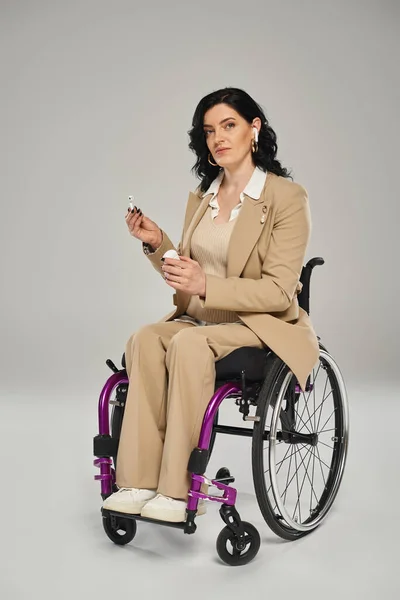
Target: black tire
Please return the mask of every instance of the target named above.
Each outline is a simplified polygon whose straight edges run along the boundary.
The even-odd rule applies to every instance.
[[[102,516],[103,527],[109,539],[118,545],[126,545],[132,541],[136,534],[137,528],[136,521],[133,519],[115,516],[107,514]]]
[[[231,566],[239,566],[247,564],[255,557],[259,550],[261,541],[258,530],[250,523],[244,521],[242,522],[245,533],[244,548],[237,548],[237,541],[231,529],[227,526],[223,528],[218,536],[216,543],[217,552],[222,561]],[[230,544],[231,552],[227,549]]]
[[[332,387],[332,400],[335,408],[334,415],[335,434],[328,434],[333,436],[332,456],[325,484],[312,499],[315,504],[315,509],[310,506],[309,515],[303,514],[300,520],[296,516],[291,518],[290,526],[279,509],[277,498],[285,510],[287,484],[281,495],[283,485],[276,490],[270,473],[271,462],[265,460],[265,448],[267,444],[269,459],[271,451],[270,444],[274,444],[276,449],[283,440],[279,441],[276,434],[273,442],[264,438],[269,427],[266,427],[267,416],[273,412],[278,402],[283,406],[282,393],[284,382],[290,381],[286,388],[285,398],[290,385],[295,380],[286,364],[276,355],[272,361],[258,398],[256,415],[261,419],[254,424],[252,444],[252,460],[253,480],[257,499],[262,515],[272,531],[284,539],[292,541],[305,536],[317,528],[330,509],[338,491],[342,477],[347,454],[348,418],[346,393],[336,363],[320,343],[321,354],[317,374],[322,366]],[[294,453],[309,452],[307,460],[301,459],[306,474],[312,456],[317,452],[312,445],[307,445],[300,441],[293,444],[296,449]],[[281,418],[283,407],[278,415],[281,433],[285,431]],[[312,496],[313,492],[314,470],[312,477],[308,476]],[[279,464],[274,460],[275,466],[280,465],[276,475],[285,462],[287,453]],[[316,427],[318,447],[320,434],[317,427]],[[300,394],[296,394],[295,404],[299,402]],[[282,447],[290,448],[291,444],[285,443]],[[303,488],[299,486],[299,501]],[[289,480],[290,465],[286,482]],[[306,415],[303,420],[310,421]],[[313,429],[311,419],[310,429]]]

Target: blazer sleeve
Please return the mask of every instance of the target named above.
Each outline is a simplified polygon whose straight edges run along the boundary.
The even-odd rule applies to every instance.
[[[159,274],[163,276],[163,272],[161,269],[163,263],[161,259],[167,250],[175,249],[179,255],[180,251],[180,242],[176,249],[173,243],[165,232],[161,229],[162,235],[162,242],[160,246],[155,250],[149,245],[144,243],[142,244],[143,248],[143,251],[150,261],[153,266]]]
[[[222,278],[212,275],[206,274],[206,292],[205,299],[200,298],[200,303],[204,308],[219,309],[240,312],[253,312],[257,313],[285,311],[291,304],[300,278],[306,251],[311,232],[311,219],[307,192],[300,184],[293,184],[291,192],[286,194],[279,203],[267,252],[262,268],[261,278],[256,280],[247,278],[235,277]]]

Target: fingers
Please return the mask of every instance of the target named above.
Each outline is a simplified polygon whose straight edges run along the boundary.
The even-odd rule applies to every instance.
[[[141,228],[141,224],[143,216],[141,215],[135,215],[128,224],[128,227],[131,234],[136,235],[138,234]]]
[[[129,226],[129,227],[134,234],[136,234],[140,231],[141,227],[141,224],[143,216],[138,214],[136,217],[138,218],[133,218],[131,223]]]
[[[181,261],[177,259],[166,258],[161,268],[164,272],[172,275],[183,276],[183,272],[184,268],[179,264]]]
[[[188,281],[184,272],[180,266],[175,267],[171,265],[163,265],[161,268],[163,272],[163,278],[168,282],[178,283],[181,285]]]
[[[125,218],[126,222],[131,233],[135,234],[139,231],[141,222],[143,218],[143,214],[139,208],[138,210],[136,206],[135,206],[133,212],[129,207],[128,212],[128,213]]]
[[[128,208],[128,212],[126,216],[125,217],[126,221],[129,223],[134,219],[136,220],[138,216],[142,216],[142,212],[141,209],[140,209],[135,206],[133,211],[132,212],[130,208]]]

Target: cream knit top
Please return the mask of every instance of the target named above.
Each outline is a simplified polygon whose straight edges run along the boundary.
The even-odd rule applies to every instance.
[[[226,277],[227,256],[229,240],[237,218],[224,223],[216,224],[212,216],[212,207],[209,206],[193,232],[191,243],[191,257],[198,262],[205,272],[222,278]],[[198,295],[192,297],[185,313],[199,321],[204,321],[207,323],[225,323],[240,322],[236,313],[228,310],[210,309],[203,308],[200,303]]]

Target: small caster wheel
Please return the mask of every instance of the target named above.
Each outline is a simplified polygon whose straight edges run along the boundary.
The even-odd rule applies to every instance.
[[[111,541],[118,545],[124,545],[130,543],[136,535],[137,525],[134,519],[125,518],[107,514],[102,516],[103,526],[105,532]]]
[[[247,564],[255,557],[259,550],[261,541],[258,530],[250,523],[243,521],[243,525],[245,534],[242,544],[233,533],[231,529],[227,526],[222,529],[216,541],[216,547],[219,557],[227,564],[233,566],[239,566]]]
[[[234,477],[232,477],[228,468],[225,467],[221,467],[217,472],[215,478],[216,480],[221,481],[221,483],[227,484],[231,483],[235,481]]]

